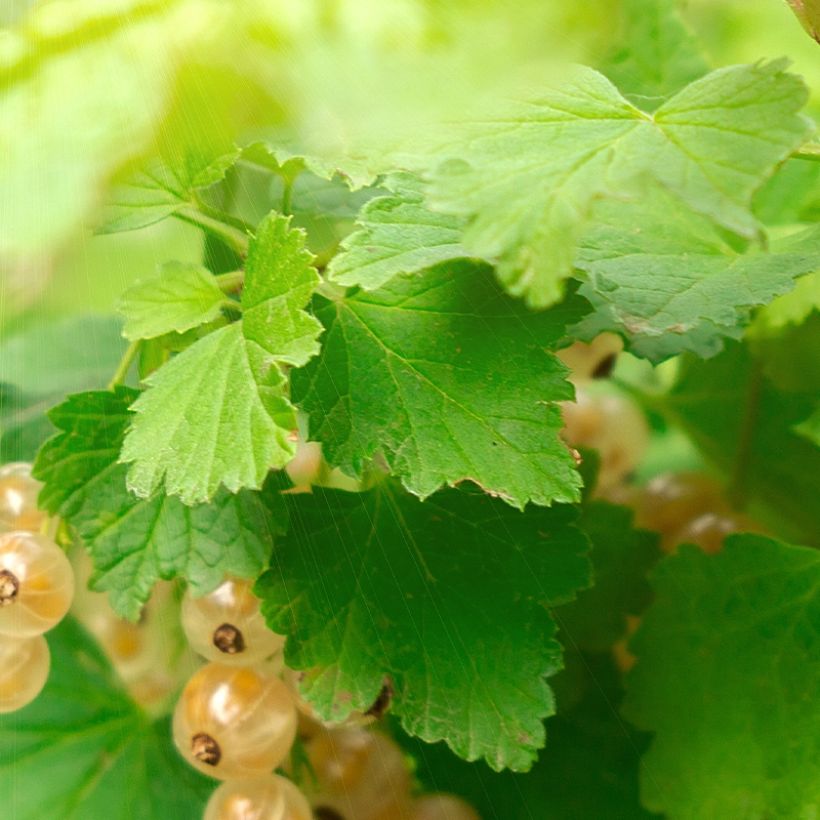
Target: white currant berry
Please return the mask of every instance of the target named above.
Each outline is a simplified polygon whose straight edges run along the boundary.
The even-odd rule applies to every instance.
[[[672,537],[671,542],[676,546],[685,543],[695,544],[708,553],[713,554],[721,550],[726,536],[739,532],[762,532],[760,526],[743,515],[731,512],[721,513],[708,512],[701,515],[689,522]]]
[[[39,532],[46,516],[37,506],[37,500],[42,484],[31,477],[31,465],[24,462],[14,462],[0,467],[0,529],[9,530],[23,530],[33,532]]]
[[[707,475],[694,472],[663,473],[653,478],[643,487],[639,488],[632,503],[635,510],[635,522],[637,526],[661,533],[663,548],[673,547],[677,532],[690,521],[707,512],[720,512],[726,508],[721,498],[719,485]]]
[[[644,453],[649,441],[649,429],[642,412],[632,401],[625,397],[614,393],[591,391],[583,387],[576,387],[576,402],[562,402],[562,412],[565,425],[562,435],[569,446],[595,449],[601,458],[597,486],[599,493],[606,492],[621,481],[636,467]]]
[[[206,659],[227,664],[253,665],[281,651],[286,639],[269,629],[260,611],[259,600],[252,594],[250,581],[228,579],[210,593],[200,597],[194,597],[189,589],[183,599],[181,613],[183,629],[192,648]]]
[[[308,491],[311,485],[317,481],[322,472],[323,467],[322,450],[320,442],[305,441],[300,437],[297,442],[296,454],[286,466],[285,469],[289,477],[295,486],[290,492]]]
[[[582,381],[593,378],[600,378],[608,376],[614,366],[617,355],[623,350],[623,342],[621,338],[613,333],[602,333],[589,343],[579,341],[555,353],[571,371],[570,378],[574,381]]]
[[[64,617],[71,603],[74,590],[74,574],[70,563],[64,552],[52,541],[44,536],[22,531],[0,534],[0,634],[15,637],[29,637],[49,631]]]
[[[358,727],[342,727],[321,732],[306,743],[305,750],[316,777],[315,790],[309,795],[317,817],[332,816],[332,812],[343,818],[361,818],[365,820],[380,820],[384,817],[400,817],[409,799],[411,784],[409,771],[403,754],[393,741],[381,734]]]
[[[442,794],[423,796],[414,802],[411,820],[479,820],[478,815],[468,804],[455,796]]]
[[[203,820],[312,820],[313,816],[307,799],[291,781],[278,775],[269,775],[265,777],[247,780],[225,782],[214,792],[207,804]]]
[[[4,636],[0,637],[0,713],[12,712],[22,708],[35,699],[43,688],[48,677],[50,665],[50,652],[45,638],[41,635],[20,639]]]
[[[359,711],[351,712],[343,721],[324,720],[320,717],[311,704],[302,698],[299,687],[300,682],[304,676],[304,672],[284,667],[281,675],[283,680],[292,692],[296,706],[301,718],[305,718],[307,732],[300,731],[300,736],[314,735],[320,728],[329,729],[345,726],[363,727],[371,724],[382,718],[389,710],[392,702],[393,692],[392,685],[386,679],[382,688],[371,706],[363,712]]]
[[[174,713],[173,730],[175,743],[186,760],[202,772],[223,780],[259,777],[270,772],[282,762],[292,746],[296,734],[297,718],[292,696],[283,682],[254,668],[236,667],[210,663],[195,673],[184,688]]]

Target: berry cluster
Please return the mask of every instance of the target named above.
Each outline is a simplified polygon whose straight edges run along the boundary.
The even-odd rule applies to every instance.
[[[695,544],[709,554],[720,550],[727,535],[739,532],[763,533],[764,529],[755,521],[732,507],[721,486],[713,477],[701,472],[673,472],[658,474],[642,485],[631,481],[631,474],[645,453],[650,437],[648,425],[638,405],[624,395],[596,387],[595,380],[610,376],[622,344],[621,339],[613,334],[602,334],[588,344],[577,342],[557,354],[571,370],[570,377],[576,388],[576,402],[564,402],[562,410],[565,424],[563,436],[568,445],[596,450],[601,461],[595,493],[606,500],[633,508],[635,526],[659,533],[661,546],[665,552],[673,553],[681,543]],[[616,662],[626,672],[636,660],[627,649],[629,638],[639,625],[640,618],[628,615],[628,636],[612,647]]]
[[[564,402],[562,410],[565,424],[563,435],[569,445],[597,450],[601,463],[595,492],[602,498],[634,508],[636,526],[659,532],[664,550],[672,553],[680,543],[693,543],[708,552],[718,552],[726,535],[736,532],[761,532],[762,528],[747,516],[733,509],[716,481],[708,475],[693,472],[660,474],[641,486],[630,482],[629,477],[645,453],[650,437],[648,425],[639,407],[628,397],[607,389],[598,389],[594,381],[610,374],[623,344],[615,334],[602,334],[588,344],[577,342],[557,354],[571,370],[570,378],[576,386],[576,402]]]
[[[284,637],[268,629],[249,582],[229,578],[209,594],[196,599],[187,591],[179,603],[173,584],[159,584],[137,624],[117,618],[102,594],[87,589],[92,567],[86,553],[78,550],[71,561],[54,541],[42,533],[53,524],[36,506],[41,484],[32,478],[30,465],[14,463],[0,470],[0,713],[20,709],[38,696],[48,677],[51,656],[43,634],[57,625],[70,609],[98,641],[131,694],[142,706],[160,713],[180,684],[180,672],[193,670],[176,705],[173,722],[174,741],[185,759],[198,770],[223,781],[206,806],[205,820],[463,820],[478,820],[474,812],[457,798],[442,794],[412,798],[412,779],[404,755],[388,737],[365,728],[389,707],[389,686],[367,714],[353,716],[341,726],[324,725],[298,694],[298,673],[285,668],[283,660]],[[172,632],[180,622],[189,647],[181,653]],[[290,753],[298,735],[304,751],[299,767]],[[300,790],[292,780],[273,772],[280,767],[304,785]]]
[[[31,476],[30,464],[13,463],[0,467],[0,617],[0,713],[15,711],[30,703],[41,691],[47,679],[50,665],[50,653],[44,634],[58,624],[68,611],[74,592],[74,574],[70,563],[64,553],[53,540],[41,532],[47,525],[46,517],[36,509],[40,485]]]
[[[400,820],[476,820],[476,814],[454,797],[433,795],[416,800],[411,798],[412,778],[401,750],[385,736],[364,728],[389,706],[389,686],[367,714],[353,716],[341,726],[325,726],[297,693],[298,674],[286,668],[283,661],[284,637],[269,631],[248,582],[228,578],[211,593],[197,599],[187,592],[181,604],[181,623],[190,645],[208,662],[189,679],[177,704],[173,722],[174,741],[184,758],[198,770],[223,781],[208,803],[204,820]],[[306,765],[298,766],[290,752],[298,736]],[[273,773],[278,766],[303,785],[301,790],[290,779]]]

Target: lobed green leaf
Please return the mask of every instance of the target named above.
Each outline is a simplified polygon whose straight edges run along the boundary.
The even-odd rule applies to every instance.
[[[310,416],[310,437],[323,443],[328,461],[358,476],[378,453],[409,491],[424,498],[444,486],[470,481],[516,506],[578,500],[580,481],[571,452],[557,435],[563,424],[556,402],[573,397],[563,365],[547,350],[561,342],[566,326],[582,315],[586,304],[575,296],[549,312],[534,314],[502,293],[485,267],[463,262],[438,266],[421,277],[411,274],[397,277],[378,291],[355,293],[335,301],[319,300],[316,313],[327,329],[321,353],[308,367],[293,373],[293,399]]]
[[[187,507],[178,499],[162,495],[147,500],[131,495],[126,486],[126,467],[117,461],[125,433],[133,415],[128,408],[139,392],[122,386],[114,392],[90,392],[73,395],[48,414],[59,433],[42,445],[33,472],[45,484],[39,500],[43,509],[60,516],[75,529],[91,555],[95,568],[93,588],[110,593],[111,606],[122,615],[135,620],[158,579],[184,578],[196,593],[205,593],[219,584],[227,574],[254,579],[267,564],[273,536],[282,532],[285,519],[277,494],[264,497],[246,490],[234,496],[222,490],[209,505]]]
[[[443,739],[461,756],[469,760],[484,758],[494,768],[528,769],[545,740],[542,719],[553,712],[553,698],[543,678],[561,667],[561,650],[554,638],[555,626],[546,608],[568,600],[590,582],[585,537],[573,526],[574,514],[568,506],[534,510],[525,516],[481,494],[448,489],[423,503],[387,482],[364,494],[322,490],[290,497],[292,529],[277,545],[271,568],[256,584],[266,618],[273,629],[289,636],[285,657],[290,667],[309,671],[303,686],[306,696],[324,717],[339,720],[355,709],[364,711],[374,702],[387,676],[394,691],[393,709],[407,731],[429,742]]]
[[[820,718],[815,696],[820,680],[820,555],[816,550],[792,546],[758,535],[730,535],[722,552],[711,556],[690,545],[662,562],[654,573],[655,600],[630,646],[639,659],[629,677],[625,713],[628,719],[655,735],[641,766],[643,803],[673,820],[699,820],[704,817],[793,818],[809,816],[820,800],[820,766],[816,752]]]
[[[243,487],[260,488],[271,468],[282,468],[295,454],[296,414],[287,394],[287,380],[281,368],[285,365],[301,366],[317,352],[321,323],[303,310],[319,280],[301,231],[290,228],[290,219],[272,214],[261,223],[250,247],[241,302],[243,318],[200,339],[147,378],[148,388],[134,404],[135,418],[122,446],[121,461],[129,465],[127,486],[140,497],[148,498],[161,489],[190,505],[212,500],[221,486],[234,493]]]

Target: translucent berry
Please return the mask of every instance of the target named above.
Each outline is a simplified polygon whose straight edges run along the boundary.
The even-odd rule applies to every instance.
[[[286,472],[295,486],[291,492],[300,490],[305,491],[309,490],[311,485],[315,483],[322,473],[323,467],[322,450],[320,442],[304,441],[300,438],[297,443],[297,448],[295,456],[286,466]]]
[[[759,525],[742,515],[733,513],[722,514],[709,512],[697,517],[683,527],[673,536],[672,541],[675,546],[685,543],[695,544],[708,553],[716,553],[720,550],[727,535],[738,532],[761,532]]]
[[[425,796],[414,802],[411,820],[479,820],[477,813],[466,803],[460,799],[450,795],[438,794]]]
[[[572,446],[597,450],[600,457],[600,466],[597,485],[599,492],[605,492],[618,483],[637,466],[645,451],[649,440],[649,430],[642,412],[632,401],[623,396],[611,393],[592,392],[580,386],[576,390],[576,402],[563,402],[562,409],[565,426],[562,434],[566,442]]]
[[[713,479],[701,473],[682,472],[657,475],[638,491],[634,500],[636,526],[653,530],[666,536],[665,541],[689,521],[706,512],[720,511],[724,506],[720,496],[720,487]]]
[[[275,775],[250,780],[224,782],[213,794],[207,805],[203,820],[312,820],[311,810],[306,798],[296,786],[286,778]]]
[[[604,333],[597,336],[591,343],[576,342],[556,354],[571,371],[571,378],[575,381],[581,381],[593,378],[602,378],[608,376],[614,366],[617,356],[623,350],[623,340],[618,336],[611,333]]]
[[[41,634],[52,628],[64,617],[70,606],[74,590],[74,577],[71,565],[63,551],[52,541],[44,536],[27,532],[17,531],[0,535],[0,634],[15,637],[29,637]]]
[[[175,710],[173,723],[174,741],[185,759],[202,772],[223,780],[259,777],[269,773],[281,763],[289,751],[295,738],[297,722],[296,712],[290,692],[281,680],[256,669],[211,663],[196,672],[185,687]]]
[[[322,817],[321,811],[336,813],[339,817],[375,820],[391,816],[402,817],[401,808],[409,798],[411,785],[409,772],[403,753],[392,741],[383,735],[357,727],[343,727],[324,731],[307,742],[305,749],[316,776],[315,792],[309,794],[317,817]]]
[[[253,665],[282,650],[286,638],[273,632],[268,628],[260,611],[258,599],[252,594],[250,582],[229,579],[207,595],[196,598],[188,590],[183,599],[181,616],[184,631],[192,648],[207,659],[227,664]]]
[[[0,530],[21,530],[39,532],[46,515],[37,508],[37,500],[42,484],[31,477],[31,465],[23,462],[14,462],[0,467]]]
[[[13,712],[25,706],[36,698],[43,688],[48,677],[50,664],[50,654],[46,640],[42,635],[19,639],[0,636],[0,713]]]
[[[353,711],[342,721],[323,720],[308,701],[302,698],[299,688],[300,682],[304,676],[304,672],[285,667],[282,673],[282,678],[292,692],[297,709],[304,721],[300,721],[300,737],[312,736],[322,729],[332,729],[344,726],[363,727],[371,724],[382,718],[389,710],[392,704],[393,692],[392,684],[386,679],[374,702],[364,711]]]

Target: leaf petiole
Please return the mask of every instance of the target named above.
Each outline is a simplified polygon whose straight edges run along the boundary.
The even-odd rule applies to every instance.
[[[142,344],[142,340],[137,340],[130,343],[123,355],[112,377],[107,386],[107,390],[111,391],[117,386],[124,383],[131,366],[138,354]]]
[[[225,294],[229,294],[238,292],[244,284],[245,274],[244,270],[237,270],[215,275],[215,279],[218,286]]]
[[[186,206],[175,213],[179,219],[197,226],[219,237],[231,248],[242,257],[246,256],[249,248],[249,237],[247,231],[241,229],[224,221],[223,217],[204,212],[201,207]]]

